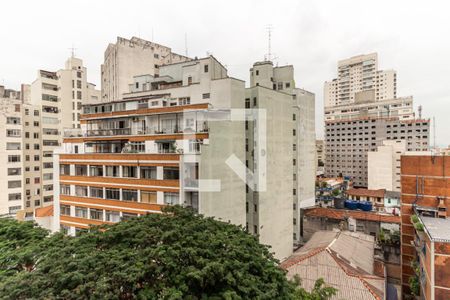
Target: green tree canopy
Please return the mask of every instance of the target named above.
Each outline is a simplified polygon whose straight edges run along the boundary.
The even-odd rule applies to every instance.
[[[243,228],[196,215],[191,211],[177,207],[171,207],[162,214],[151,214],[108,226],[96,227],[78,237],[65,236],[61,234],[49,235],[45,230],[36,227],[31,223],[0,219],[0,299],[7,299],[327,299],[329,294],[334,294],[336,290],[322,287],[322,281],[312,293],[308,293],[293,282],[288,281],[267,247],[260,245],[255,237],[246,233]],[[326,295],[318,298],[313,295]]]

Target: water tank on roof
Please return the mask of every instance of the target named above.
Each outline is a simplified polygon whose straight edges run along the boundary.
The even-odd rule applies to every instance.
[[[363,201],[361,203],[360,201],[359,207],[361,210],[366,211],[371,211],[372,209],[372,204],[371,202]]]
[[[344,209],[345,207],[345,199],[338,197],[334,197],[334,208],[339,209]]]
[[[358,208],[358,201],[350,200],[346,200],[345,203],[345,208],[352,210],[354,210]]]

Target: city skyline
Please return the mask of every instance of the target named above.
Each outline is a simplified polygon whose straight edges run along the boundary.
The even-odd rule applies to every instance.
[[[275,55],[274,64],[293,64],[296,68],[295,77],[301,79],[296,85],[316,93],[316,129],[318,138],[323,138],[323,83],[337,76],[336,61],[357,55],[378,52],[381,69],[393,69],[397,71],[399,86],[397,96],[414,96],[416,112],[418,104],[423,106],[423,117],[436,117],[436,145],[447,146],[450,135],[445,129],[448,125],[443,107],[446,103],[445,70],[450,68],[450,62],[446,55],[450,49],[450,42],[443,38],[450,30],[445,25],[444,3],[441,10],[435,5],[423,7],[414,2],[408,2],[408,10],[402,8],[401,3],[391,3],[383,1],[368,10],[363,3],[352,3],[352,8],[348,14],[348,2],[331,3],[281,2],[281,5],[267,9],[270,2],[259,2],[241,3],[239,7],[230,3],[201,3],[198,10],[190,10],[188,18],[183,13],[193,5],[179,3],[169,9],[164,4],[138,2],[134,5],[117,3],[112,7],[104,7],[104,1],[73,5],[54,3],[48,11],[42,10],[38,16],[5,14],[0,23],[4,28],[15,27],[14,31],[2,31],[0,38],[9,44],[0,60],[0,84],[8,88],[19,89],[21,83],[32,83],[38,69],[56,70],[70,55],[72,43],[76,49],[76,56],[82,58],[91,73],[90,80],[100,88],[100,67],[107,44],[115,41],[117,35],[127,37],[136,36],[172,47],[173,52],[185,55],[186,35],[189,56],[205,57],[208,50],[227,66],[230,75],[249,82],[248,71],[254,61],[263,59],[268,50],[266,26],[272,24],[272,51]],[[34,5],[43,6],[32,2],[20,1],[4,5],[6,11],[16,12],[25,5],[33,12]],[[51,28],[54,34],[42,35],[44,28]],[[428,14],[427,22],[416,22]],[[65,13],[67,7],[72,7],[70,13]],[[372,22],[363,21],[370,17]],[[93,14],[98,11],[105,12],[101,14]],[[430,143],[435,144],[431,135]],[[96,24],[105,25],[96,28]],[[230,18],[235,20],[231,25]]]

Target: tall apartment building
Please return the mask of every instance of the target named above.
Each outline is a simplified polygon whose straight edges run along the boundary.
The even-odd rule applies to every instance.
[[[413,153],[401,156],[401,210],[402,216],[401,235],[402,292],[404,298],[411,293],[409,282],[411,277],[416,277],[420,287],[420,295],[423,300],[450,299],[450,202],[450,157],[443,155],[434,155],[429,153]],[[414,263],[417,267],[413,268]]]
[[[388,191],[400,192],[401,185],[400,176],[400,161],[401,155],[405,154],[406,150],[406,140],[387,140],[383,141],[381,146],[378,146],[376,151],[368,152],[368,190],[377,190],[384,189]]]
[[[325,110],[324,114],[325,124],[325,140],[326,150],[325,177],[347,176],[352,178],[355,187],[368,187],[368,151],[375,151],[386,140],[405,140],[406,146],[406,151],[427,151],[429,147],[429,135],[430,119],[416,119],[413,107],[413,97],[396,98],[396,84],[395,73],[388,75],[391,71],[387,72],[378,70],[376,53],[366,56],[357,56],[340,62],[338,67],[339,77],[334,81],[337,87],[337,96],[333,98],[334,92],[325,94]],[[331,83],[325,82],[325,90],[329,89]],[[344,83],[348,78],[350,83]]]
[[[329,82],[325,82],[324,89],[324,101],[325,107],[330,107],[338,105],[355,103],[359,101],[360,96],[367,94],[371,94],[376,102],[396,98],[396,72],[393,70],[378,70],[378,60],[377,53],[372,53],[367,55],[359,55],[338,62],[338,77]]]
[[[135,76],[130,93],[126,93],[121,100],[93,105],[86,105],[81,120],[82,137],[65,137],[62,149],[55,157],[55,183],[58,187],[55,197],[55,208],[56,224],[71,234],[75,234],[92,224],[111,223],[133,216],[160,211],[163,205],[179,204],[192,207],[200,213],[237,224],[245,225],[245,177],[242,181],[238,176],[225,162],[232,154],[244,163],[244,117],[239,121],[230,121],[230,108],[242,108],[245,90],[244,82],[228,77],[225,69],[213,56],[208,58],[168,65],[159,67],[159,76]]]
[[[14,197],[16,202],[13,212],[21,212],[19,218],[32,218],[35,208],[52,204],[53,200],[53,151],[62,143],[62,135],[64,130],[80,127],[78,113],[81,109],[81,102],[86,100],[87,96],[91,100],[99,96],[99,91],[95,91],[95,86],[86,82],[86,70],[83,66],[81,60],[72,57],[67,60],[65,68],[55,72],[40,70],[36,79],[31,85],[23,85],[20,100],[16,99],[8,101],[2,101],[2,105],[5,106],[6,134],[15,138],[14,148],[17,154],[13,154],[8,150],[6,154],[9,162],[8,169],[8,174],[14,171],[17,182],[20,174],[22,182],[20,186],[22,190],[20,196],[17,191],[8,193],[9,198]],[[13,147],[11,143],[6,142],[5,149]],[[14,126],[17,130],[11,131]],[[18,165],[15,168],[12,164]],[[18,181],[15,186],[19,185]]]
[[[307,207],[315,205],[315,195],[314,186],[316,169],[315,134],[315,116],[314,111],[315,105],[314,94],[295,87],[293,65],[274,67],[271,61],[256,62],[250,70],[250,86],[246,94],[246,108],[265,109],[270,117],[267,122],[268,134],[267,140],[271,142],[272,152],[268,152],[267,159],[267,171],[268,178],[267,193],[260,192],[247,194],[249,231],[259,234],[264,244],[264,235],[273,236],[278,232],[282,232],[280,239],[290,239],[288,232],[292,234],[295,245],[301,241],[301,209]],[[254,168],[253,153],[259,150],[257,144],[251,143],[253,129],[251,125],[247,132],[248,146],[247,150],[250,169]],[[289,160],[289,167],[292,167],[292,176],[286,173],[286,159]],[[284,219],[287,211],[293,214],[293,220]],[[286,140],[285,129],[289,126],[290,140]],[[291,253],[292,249],[285,248],[282,252],[287,254]],[[280,215],[273,214],[273,210],[280,211]],[[268,228],[263,224],[272,224],[273,228]],[[288,193],[284,192],[287,186],[291,187]],[[287,243],[283,242],[277,247],[281,247]],[[271,222],[264,222],[266,217]]]
[[[124,94],[129,93],[129,84],[133,83],[133,77],[148,74],[152,76],[159,74],[159,67],[163,65],[176,63],[190,60],[190,58],[174,53],[170,48],[162,45],[135,37],[128,39],[117,37],[117,42],[108,46],[104,54],[104,62],[101,67],[101,101],[109,101],[120,100]]]

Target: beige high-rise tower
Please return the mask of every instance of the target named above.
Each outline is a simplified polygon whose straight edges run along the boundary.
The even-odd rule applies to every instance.
[[[330,81],[324,83],[324,103],[325,107],[330,107],[364,101],[368,99],[376,101],[382,101],[396,98],[396,72],[393,70],[378,70],[378,61],[377,52],[365,55],[360,55],[345,59],[338,62],[338,77]]]

